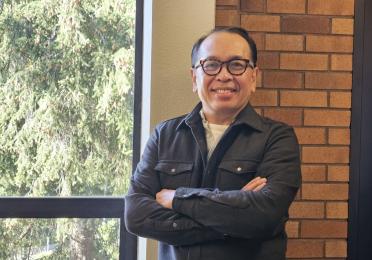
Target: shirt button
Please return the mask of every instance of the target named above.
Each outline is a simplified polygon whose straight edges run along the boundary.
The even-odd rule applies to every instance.
[[[175,222],[173,222],[173,226],[172,224],[173,228],[175,228],[177,227],[177,223]]]
[[[241,167],[237,167],[236,171],[237,170],[239,172],[243,169]]]
[[[173,173],[176,171],[175,168],[172,168],[171,171]]]

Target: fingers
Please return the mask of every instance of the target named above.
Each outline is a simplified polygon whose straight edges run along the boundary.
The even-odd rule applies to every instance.
[[[171,209],[172,208],[172,204],[175,193],[175,190],[163,189],[157,193],[156,194],[156,201],[161,205],[164,207]]]
[[[266,184],[266,182],[261,184],[260,185],[253,189],[253,191],[256,191],[254,192],[261,190]]]
[[[257,176],[259,177],[257,177],[253,179],[242,188],[241,190],[248,191],[257,191],[261,189],[264,187],[268,179]]]
[[[261,177],[257,177],[253,179],[242,188],[242,190],[253,190],[253,189],[255,186],[257,182],[260,178]]]

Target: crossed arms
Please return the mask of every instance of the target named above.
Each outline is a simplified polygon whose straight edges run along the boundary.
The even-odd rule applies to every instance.
[[[156,193],[156,202],[157,202],[164,207],[170,209],[172,209],[172,205],[173,199],[175,195],[175,190],[166,189],[162,189],[160,192]],[[258,176],[245,185],[241,190],[244,191],[258,191],[262,189],[265,185],[267,181],[267,179],[266,178],[262,178]]]
[[[181,187],[174,190],[166,190],[162,189],[158,176],[154,168],[157,162],[158,136],[156,131],[149,140],[141,161],[138,165],[135,173],[132,178],[129,192],[125,199],[125,221],[128,230],[136,235],[152,238],[173,245],[188,245],[201,243],[212,240],[224,239],[228,237],[251,238],[270,238],[283,231],[289,206],[296,194],[300,181],[299,159],[297,142],[293,132],[289,127],[278,131],[268,143],[264,157],[257,170],[256,176],[261,178],[255,178],[240,190],[225,191],[196,188]]]

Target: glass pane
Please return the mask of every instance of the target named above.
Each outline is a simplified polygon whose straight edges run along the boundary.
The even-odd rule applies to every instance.
[[[27,196],[120,195],[126,192],[131,171],[132,149],[134,52],[135,0],[18,0],[16,1],[0,1],[0,161],[0,196],[10,195]]]
[[[119,259],[119,255],[120,219],[4,219],[0,221],[0,259],[10,259],[14,260],[23,259],[54,259],[52,260],[61,259],[91,259]]]

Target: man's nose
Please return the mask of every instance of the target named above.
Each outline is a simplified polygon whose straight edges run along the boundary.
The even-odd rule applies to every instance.
[[[222,64],[221,71],[216,75],[216,79],[222,81],[227,81],[232,79],[233,75],[229,72],[227,68],[228,64]]]

